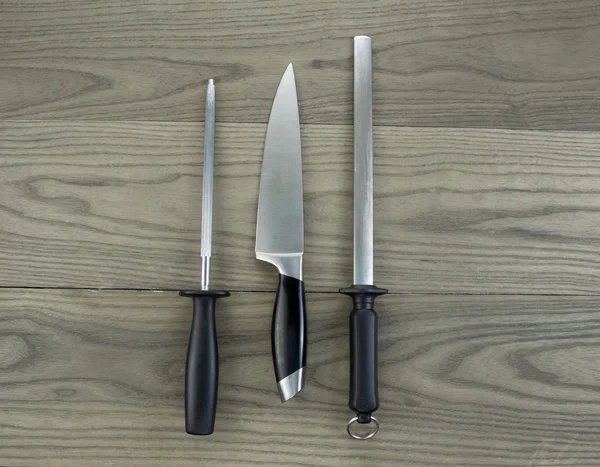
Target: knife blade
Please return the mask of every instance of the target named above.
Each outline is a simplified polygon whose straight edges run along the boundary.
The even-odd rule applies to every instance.
[[[279,270],[279,281],[273,313],[271,334],[274,369],[282,403],[294,397],[304,386],[304,373],[306,362],[306,312],[304,284],[302,278],[302,262],[304,247],[303,199],[301,145],[299,113],[293,67],[290,63],[281,79],[273,102],[267,128],[261,173],[259,193],[255,252],[257,259],[273,264]]]
[[[218,389],[218,353],[215,318],[216,302],[218,298],[229,296],[229,292],[222,290],[210,290],[210,269],[212,226],[212,211],[214,160],[215,94],[214,80],[210,79],[207,88],[205,119],[202,215],[201,236],[201,290],[181,290],[179,295],[193,298],[193,316],[186,363],[185,396],[186,433],[194,435],[208,435],[214,432]]]
[[[371,38],[364,36],[355,36],[354,42],[354,274],[352,287],[340,289],[340,293],[350,296],[353,301],[353,310],[350,315],[350,388],[349,407],[357,414],[347,423],[347,433],[355,439],[368,439],[375,435],[379,429],[379,421],[371,414],[379,408],[377,364],[377,315],[374,309],[374,302],[376,297],[387,293],[387,290],[378,288],[373,284],[373,159],[372,136],[372,53]],[[374,423],[374,429],[367,436],[354,433],[351,428],[354,422],[361,424]]]

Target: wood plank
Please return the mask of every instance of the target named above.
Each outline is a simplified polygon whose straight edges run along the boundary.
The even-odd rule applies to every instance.
[[[387,128],[375,128],[375,283],[397,292],[583,294],[600,292],[600,196],[599,133]],[[3,122],[0,137],[0,286],[180,289],[197,285],[199,273],[202,125],[197,123],[145,123]],[[308,291],[331,291],[350,284],[352,263],[352,127],[305,125],[303,131],[306,232],[305,275]],[[265,125],[222,124],[217,127],[213,275],[214,282],[233,290],[275,290],[275,268],[254,258],[254,240],[259,179]]]
[[[206,79],[217,78],[218,121],[266,123],[276,86],[288,62],[295,62],[303,123],[352,123],[352,36],[366,33],[374,37],[374,119],[378,125],[599,130],[600,48],[596,47],[600,30],[600,11],[596,0],[545,0],[536,2],[481,0],[413,0],[335,1],[251,0],[240,2],[169,0],[108,0],[101,3],[91,0],[12,0],[2,2],[0,20],[0,118],[54,119],[200,121]]]
[[[346,438],[348,366],[348,299],[337,294],[309,294],[309,356],[306,388],[298,397],[283,405],[279,401],[272,375],[269,332],[273,293],[238,293],[220,303],[218,326],[221,365],[218,414],[215,434],[210,437],[190,437],[183,433],[183,386],[185,354],[190,322],[190,302],[174,293],[6,290],[0,291],[0,449],[1,464],[15,467],[40,465],[63,466],[113,465],[117,466],[260,465],[342,466],[346,465],[455,466],[486,465],[490,466],[595,465],[600,455],[600,401],[598,359],[600,355],[600,298],[594,297],[448,296],[390,296],[380,299],[380,434],[367,444]]]

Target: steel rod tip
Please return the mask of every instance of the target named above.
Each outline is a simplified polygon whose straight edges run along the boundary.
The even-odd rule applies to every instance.
[[[214,85],[214,79],[209,79],[208,81],[208,85]]]

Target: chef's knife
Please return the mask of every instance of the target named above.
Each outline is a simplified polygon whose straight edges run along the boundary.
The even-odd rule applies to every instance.
[[[257,259],[271,263],[279,269],[279,282],[272,321],[272,348],[275,374],[282,403],[298,393],[304,387],[304,368],[306,364],[306,321],[304,285],[302,279],[302,261],[304,245],[303,198],[300,126],[295,80],[293,68],[291,63],[282,77],[274,99],[267,128],[260,182],[255,250]]]
[[[379,428],[379,423],[372,413],[378,409],[377,340],[377,315],[374,309],[374,302],[376,297],[387,293],[387,290],[378,288],[373,284],[373,182],[372,119],[372,91],[371,38],[357,35],[354,39],[354,270],[353,287],[340,289],[340,293],[350,296],[354,304],[354,308],[350,315],[350,388],[349,407],[357,414],[347,423],[347,433],[355,439],[368,439],[375,435]],[[374,428],[367,436],[359,435],[351,431],[351,427],[354,422],[361,424],[374,423]]]
[[[201,290],[182,290],[179,295],[193,298],[193,317],[188,349],[186,367],[185,402],[186,433],[194,435],[210,435],[214,430],[217,400],[218,378],[218,352],[215,319],[216,299],[231,295],[225,290],[210,290],[210,268],[212,229],[212,212],[214,157],[215,95],[214,81],[210,79],[207,89],[205,120],[202,216],[201,237]]]

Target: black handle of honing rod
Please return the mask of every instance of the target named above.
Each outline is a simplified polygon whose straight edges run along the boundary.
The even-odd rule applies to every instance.
[[[230,296],[229,292],[220,290],[185,290],[180,292],[180,296],[193,297],[193,317],[187,354],[185,386],[185,409],[186,433],[194,435],[209,435],[213,433],[216,413],[218,386],[218,353],[215,316],[215,306],[218,298]]]
[[[354,305],[349,319],[350,325],[350,383],[349,408],[356,412],[356,417],[350,423],[355,421],[360,424],[367,424],[373,421],[372,413],[379,408],[378,389],[378,375],[377,362],[378,344],[377,314],[374,308],[375,298],[388,292],[373,285],[354,285],[349,288],[340,289],[340,293],[351,297]],[[358,439],[363,439],[363,437],[356,436],[349,432],[352,436]],[[374,432],[369,437],[374,436]]]

